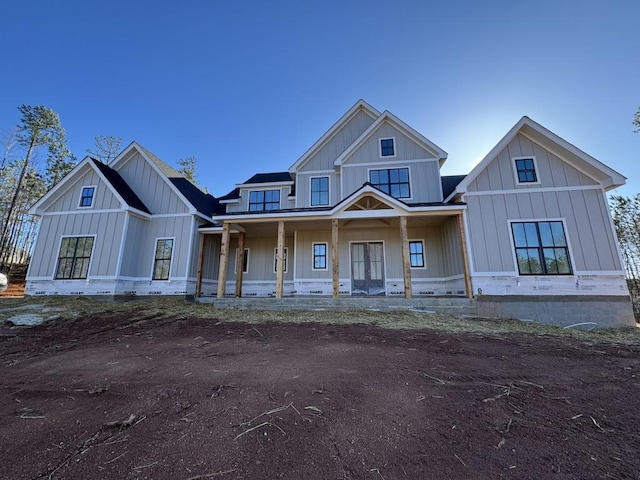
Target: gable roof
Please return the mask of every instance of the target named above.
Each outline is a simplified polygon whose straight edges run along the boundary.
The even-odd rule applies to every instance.
[[[455,189],[458,184],[467,176],[465,175],[454,175],[450,176],[442,176],[441,179],[443,195],[443,199],[447,199]]]
[[[151,152],[134,141],[119,154],[110,165],[115,171],[118,164],[128,157],[129,153],[134,149],[155,169],[174,192],[189,208],[191,214],[198,212],[198,213],[208,216],[218,212],[221,208],[217,199],[211,195],[202,191],[200,188],[191,182],[175,169],[167,164]]]
[[[517,135],[521,134],[550,151],[586,175],[598,182],[607,190],[623,185],[626,181],[626,177],[617,172],[531,119],[524,115],[499,142],[471,171],[456,187],[455,191],[448,196],[466,192],[469,185]],[[449,197],[445,195],[445,200]]]
[[[258,184],[264,183],[285,182],[293,182],[293,179],[290,173],[288,172],[259,173],[254,175],[241,185]]]
[[[323,136],[319,139],[289,168],[289,172],[294,173],[303,165],[328,142],[358,113],[362,111],[373,119],[374,119],[380,116],[380,112],[363,100],[360,99],[341,117],[328,129]]]
[[[384,122],[388,122],[417,143],[427,150],[433,153],[439,161],[441,168],[448,156],[447,152],[442,149],[387,110],[385,110],[335,161],[333,165],[340,166],[367,140],[379,129]]]
[[[135,193],[118,172],[114,170],[107,165],[91,157],[88,157],[92,163],[103,175],[111,185],[120,195],[127,205],[131,207],[146,213],[152,214],[142,201]]]

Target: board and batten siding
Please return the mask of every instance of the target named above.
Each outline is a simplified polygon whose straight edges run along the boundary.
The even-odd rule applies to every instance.
[[[59,196],[54,201],[42,206],[49,212],[87,211],[96,210],[118,209],[121,208],[120,202],[111,190],[110,186],[106,185],[97,173],[88,165],[82,168],[86,171],[80,177]],[[83,186],[95,186],[94,196],[91,207],[79,207],[82,189]]]
[[[274,269],[275,263],[275,250],[277,246],[277,237],[267,237],[251,238],[249,237],[245,239],[245,249],[249,250],[248,272],[243,274],[243,282],[262,281],[276,281],[276,274]],[[235,271],[236,267],[236,255],[238,243],[238,239],[237,235],[232,235],[230,240],[229,257],[227,267],[227,281],[235,281],[236,277]],[[292,236],[285,236],[285,246],[288,255],[287,262],[287,270],[284,274],[284,280],[288,281],[293,279],[293,274],[294,244]]]
[[[614,271],[622,270],[616,247],[616,241],[610,226],[605,193],[598,189],[540,192],[530,190],[520,193],[481,195],[470,195],[466,197],[468,208],[468,233],[472,250],[473,268],[474,272],[518,272],[514,260],[514,249],[508,220],[529,220],[564,219],[570,249],[573,272]]]
[[[130,216],[121,270],[121,275],[128,278],[151,279],[157,239],[170,238],[174,239],[170,277],[177,277],[182,278],[186,277],[186,269],[189,263],[188,250],[191,228],[191,215],[154,218],[150,220],[141,219],[134,216]]]
[[[335,174],[332,169],[332,171],[324,173],[313,173],[309,174],[303,173],[298,173],[296,176],[296,185],[297,207],[301,208],[312,207],[311,203],[311,178],[325,177],[329,177],[329,205],[314,205],[313,207],[332,206],[336,204],[341,200],[340,191],[340,176]]]
[[[376,120],[361,110],[348,122],[311,157],[298,169],[298,172],[325,170],[332,170],[334,167],[334,161]]]
[[[124,179],[152,213],[161,213],[165,214],[180,213],[186,213],[189,211],[188,207],[174,191],[173,189],[137,151],[132,157],[122,164],[117,166],[118,172]]]
[[[226,205],[227,211],[229,213],[247,212],[249,208],[250,191],[255,191],[280,190],[280,208],[282,209],[289,208],[288,196],[291,190],[291,186],[269,186],[268,184],[264,184],[264,186],[259,186],[248,188],[240,188],[240,199],[239,203],[231,203]]]
[[[125,212],[112,212],[106,213],[92,212],[88,213],[69,215],[46,215],[42,217],[37,243],[31,261],[30,277],[54,277],[62,237],[71,236],[95,236],[89,273],[89,278],[94,276],[107,277],[115,276],[117,263],[114,259],[118,258],[125,216]]]
[[[533,142],[522,134],[518,134],[487,166],[468,186],[468,192],[483,191],[494,191],[514,189],[531,190],[543,188],[574,186],[595,186],[597,182],[537,143]],[[512,158],[534,156],[537,164],[537,174],[540,184],[524,185],[517,185]]]

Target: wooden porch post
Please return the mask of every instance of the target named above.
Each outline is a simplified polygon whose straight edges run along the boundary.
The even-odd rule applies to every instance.
[[[244,271],[244,256],[245,232],[241,231],[238,238],[238,249],[236,259],[236,276],[235,293],[235,297],[241,297],[242,295],[243,269]]]
[[[218,279],[217,298],[224,298],[226,286],[227,271],[230,234],[230,223],[224,223],[223,228],[221,242],[220,261]]]
[[[462,212],[457,215],[458,229],[459,233],[462,256],[465,284],[465,290],[467,298],[473,298],[472,286],[470,276],[468,258],[468,254],[466,246],[466,239]]]
[[[411,280],[410,257],[409,243],[407,229],[407,216],[400,216],[400,230],[401,236],[402,256],[403,272],[404,286],[405,298],[410,299],[412,298],[412,285]]]
[[[278,223],[277,255],[277,259],[276,278],[276,298],[282,298],[283,294],[284,270],[284,260],[285,230],[284,221],[280,220]]]
[[[338,219],[332,219],[332,243],[331,247],[332,255],[332,274],[333,298],[339,298],[339,274],[338,257],[339,253],[338,244],[338,232],[339,234],[338,225]]]
[[[197,272],[196,287],[195,296],[200,298],[201,294],[204,258],[206,235],[200,233],[200,241],[199,256]]]

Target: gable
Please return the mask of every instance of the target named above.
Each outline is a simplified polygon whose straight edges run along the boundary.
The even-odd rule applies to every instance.
[[[494,156],[469,184],[467,188],[468,191],[507,190],[519,188],[546,188],[592,186],[599,185],[596,180],[561,158],[556,154],[519,132],[505,147]],[[514,168],[515,158],[531,158],[535,160],[535,169],[538,182],[531,185],[525,185],[517,183],[516,172]]]
[[[39,210],[47,212],[60,212],[89,210],[87,211],[121,209],[123,205],[113,192],[111,187],[102,179],[97,171],[87,162],[78,169],[64,186],[64,188],[52,193],[48,198],[43,198],[42,202],[39,206]],[[82,208],[79,206],[83,186],[89,187],[90,186],[95,187],[92,202],[90,208]]]
[[[152,166],[151,162],[147,161],[138,150],[133,148],[122,158],[118,159],[111,165],[127,182],[153,214],[184,214],[189,213],[189,207],[172,187],[171,183],[166,180],[159,171]]]

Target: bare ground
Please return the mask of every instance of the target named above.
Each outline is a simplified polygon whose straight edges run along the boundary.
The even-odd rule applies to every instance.
[[[171,301],[104,304],[83,299],[69,301],[1,299],[0,321],[30,310],[51,319],[43,325],[29,328],[6,325],[0,329],[0,479],[82,479],[105,478],[142,479],[311,479],[550,478],[565,479],[640,478],[638,447],[640,388],[640,336],[637,329],[602,332],[577,332],[507,321],[466,320],[407,312],[258,312],[216,310],[208,306]]]

